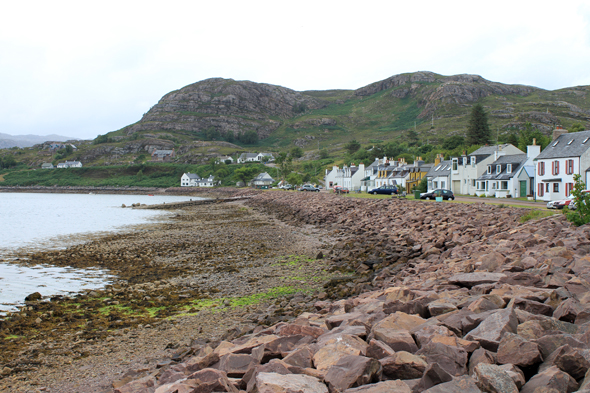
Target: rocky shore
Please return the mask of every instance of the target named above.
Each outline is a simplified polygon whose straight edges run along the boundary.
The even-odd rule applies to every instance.
[[[290,192],[263,192],[241,203],[196,206],[179,211],[177,219],[166,227],[123,238],[115,237],[62,251],[28,256],[31,261],[107,267],[116,272],[121,280],[103,292],[64,301],[67,308],[45,309],[59,306],[61,300],[31,303],[25,313],[1,325],[4,336],[23,334],[57,315],[68,316],[52,323],[45,336],[25,342],[14,339],[4,340],[2,363],[6,371],[0,386],[11,391],[92,392],[351,392],[584,392],[590,381],[586,375],[590,364],[590,227],[572,227],[561,215],[521,222],[528,210],[480,204],[434,203],[401,200],[344,198],[333,195]],[[65,312],[74,305],[76,312]]]

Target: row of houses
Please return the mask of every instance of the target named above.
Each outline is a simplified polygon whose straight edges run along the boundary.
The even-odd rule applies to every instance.
[[[256,162],[269,162],[274,161],[274,156],[270,153],[242,153],[237,160],[237,163]]]
[[[213,187],[221,184],[221,181],[215,179],[214,175],[211,175],[207,178],[202,178],[197,174],[192,173],[184,173],[181,178],[181,187]],[[257,188],[262,189],[269,188],[275,181],[268,173],[264,172],[256,176],[248,185]]]
[[[334,166],[332,170],[326,170],[325,183],[327,187],[341,185],[350,189],[367,191],[371,188],[383,185],[396,185],[411,190],[426,176],[429,191],[436,189],[448,189],[457,194],[497,197],[499,198],[527,196],[546,201],[564,198],[570,194],[574,186],[574,175],[579,174],[588,186],[590,178],[590,131],[570,133],[558,126],[553,134],[553,140],[541,153],[541,147],[534,142],[527,147],[526,153],[511,144],[482,147],[471,153],[445,160],[439,154],[433,164],[427,164],[419,157],[410,165],[402,159],[396,160],[376,158],[374,162],[367,166],[361,163],[358,167],[353,164],[339,168]]]
[[[55,166],[51,163],[43,163],[41,167],[43,169],[65,168],[80,168],[84,165],[79,161],[64,161],[66,162],[59,163]]]

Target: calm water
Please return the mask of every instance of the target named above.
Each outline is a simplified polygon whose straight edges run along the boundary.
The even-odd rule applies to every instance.
[[[86,289],[101,288],[112,278],[105,271],[41,266],[30,268],[11,263],[13,253],[20,248],[35,249],[63,248],[84,241],[85,237],[101,232],[121,231],[130,226],[156,221],[165,221],[172,213],[165,211],[121,208],[122,204],[129,206],[134,203],[149,204],[156,204],[199,199],[194,197],[133,195],[10,193],[0,193],[0,311],[11,310],[30,293],[39,292],[44,296],[73,293]]]

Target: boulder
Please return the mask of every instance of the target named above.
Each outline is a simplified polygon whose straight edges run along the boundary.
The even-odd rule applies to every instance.
[[[534,393],[539,391],[543,388],[549,388],[554,389],[558,392],[569,393],[576,391],[578,387],[577,381],[568,374],[560,370],[556,367],[551,367],[535,375],[525,384],[521,390],[521,393]]]
[[[260,372],[256,377],[256,388],[259,393],[328,393],[328,389],[326,385],[316,378],[307,375],[299,374],[293,374],[285,375],[274,373],[270,373]]]
[[[399,351],[392,355],[379,360],[382,366],[383,371],[383,375],[391,379],[412,379],[421,378],[428,364],[423,358],[404,351]]]
[[[506,332],[500,342],[497,353],[497,362],[500,364],[511,364],[523,367],[528,367],[542,362],[543,360],[538,344],[524,339],[517,334]]]
[[[550,354],[539,368],[539,372],[541,372],[548,368],[554,366],[567,373],[577,380],[582,379],[590,367],[590,363],[580,350],[573,348],[568,345],[565,345],[558,348]]]
[[[518,319],[513,309],[505,309],[503,310],[497,311],[487,318],[474,329],[469,332],[465,337],[465,339],[479,342],[481,346],[491,351],[496,352],[503,336],[506,332],[515,333],[518,325]]]
[[[482,284],[495,283],[506,277],[506,274],[500,273],[478,272],[474,272],[472,273],[465,273],[457,274],[449,278],[448,281],[449,283],[458,285],[470,288],[474,286]]]
[[[496,354],[483,348],[480,348],[473,352],[469,360],[469,375],[473,375],[476,366],[481,363],[488,364],[496,364]]]
[[[474,379],[473,379],[468,376],[463,376],[452,379],[453,380],[439,384],[428,389],[423,391],[422,393],[481,393],[481,391],[478,387]]]
[[[345,390],[344,393],[410,393],[412,392],[409,386],[405,383],[399,380],[394,380],[390,381],[384,381],[372,384],[365,385],[358,387]]]
[[[214,391],[217,392],[228,392],[237,393],[238,389],[230,382],[225,372],[215,369],[207,368],[196,372],[188,376],[187,379],[198,381],[198,388],[194,390],[194,393],[210,393]]]
[[[519,391],[515,383],[505,370],[496,365],[481,363],[474,368],[474,374],[477,379],[477,385],[483,392],[508,393],[518,393]]]
[[[436,363],[437,364],[448,373],[453,376],[457,376],[465,374],[467,371],[468,354],[464,349],[459,347],[437,343],[431,341],[425,346],[419,350],[416,354],[424,357],[428,364]]]
[[[382,368],[380,362],[374,359],[362,356],[350,355],[341,358],[337,363],[330,367],[324,378],[329,387],[331,392],[342,392],[347,389],[379,381],[381,378]]]
[[[378,360],[392,355],[396,352],[385,343],[379,340],[375,339],[371,339],[367,348],[366,352],[366,356],[367,356]]]
[[[453,377],[436,363],[430,363],[427,367],[420,381],[415,388],[414,391],[423,391],[437,385],[447,382],[452,381]]]

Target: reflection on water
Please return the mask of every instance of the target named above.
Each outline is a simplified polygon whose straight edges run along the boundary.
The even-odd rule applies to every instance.
[[[83,242],[101,233],[105,234],[135,228],[140,225],[156,220],[163,221],[175,213],[169,211],[121,208],[123,204],[130,206],[135,203],[146,204],[157,204],[202,199],[193,197],[156,195],[130,195],[27,193],[0,193],[0,310],[12,309],[28,295],[38,291],[44,296],[73,293],[86,289],[100,288],[113,279],[106,271],[78,269],[47,266],[26,267],[10,263],[18,252],[62,248]]]
[[[105,271],[97,269],[79,269],[48,266],[36,266],[30,267],[7,263],[0,263],[0,311],[14,311],[27,295],[38,291],[43,296],[73,294],[80,291],[100,288],[109,283],[114,278]]]

